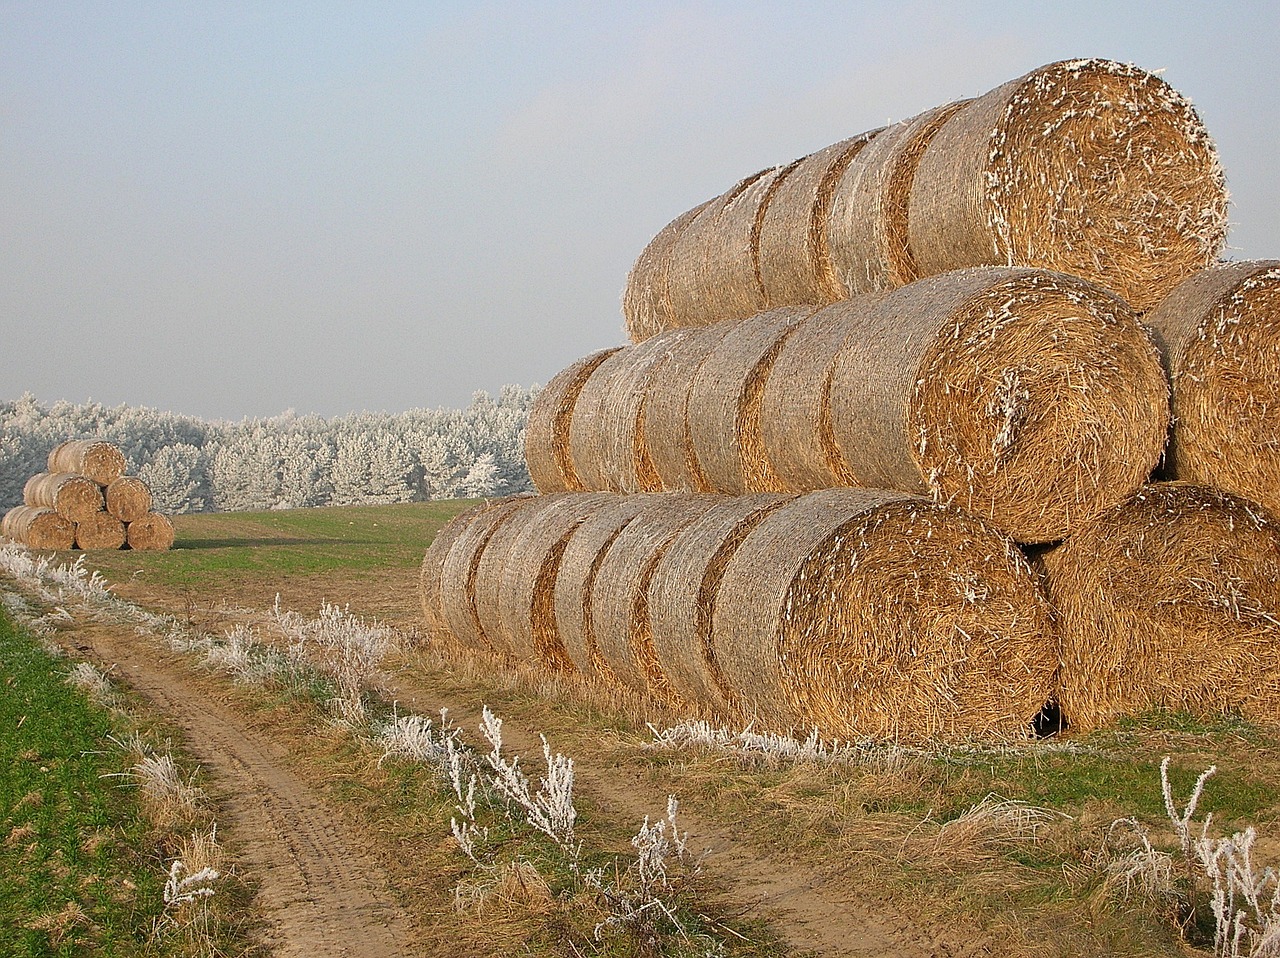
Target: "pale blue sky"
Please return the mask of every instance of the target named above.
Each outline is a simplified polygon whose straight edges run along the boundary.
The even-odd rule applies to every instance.
[[[944,102],[984,92],[1043,63],[1068,57],[1105,56],[1156,71],[1192,100],[1217,142],[1233,197],[1232,258],[1280,258],[1280,199],[1276,166],[1280,119],[1275,63],[1280,17],[1272,2],[743,2],[739,3],[409,2],[0,2],[0,397],[129,403],[211,418],[382,410],[465,405],[474,390],[540,382],[595,348],[624,342],[619,300],[626,272],[652,235],[676,215],[755,171]]]

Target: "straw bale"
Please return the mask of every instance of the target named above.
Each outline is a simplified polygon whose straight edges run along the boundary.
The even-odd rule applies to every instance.
[[[669,277],[674,250],[677,240],[695,218],[715,200],[709,200],[680,215],[660,231],[647,245],[629,272],[623,292],[623,311],[627,332],[632,342],[640,342],[662,331],[676,326],[672,314]]]
[[[530,662],[538,662],[557,671],[574,672],[574,666],[560,638],[556,624],[554,603],[556,582],[564,552],[570,538],[579,525],[600,510],[617,502],[619,497],[611,493],[583,493],[562,496],[533,510],[524,510],[510,526],[519,528],[519,533],[511,542],[498,581],[498,609],[503,631],[514,653]]]
[[[166,551],[172,548],[175,540],[175,531],[171,520],[161,513],[151,511],[125,524],[125,542],[129,549],[143,551]]]
[[[650,383],[660,368],[678,348],[687,331],[677,329],[620,350],[603,361],[587,379],[580,392],[569,423],[568,444],[575,471],[583,488],[590,491],[641,492],[659,490],[661,482],[643,438],[642,425]]]
[[[1153,708],[1184,710],[1201,715],[1232,713],[1272,722],[1280,689],[1280,522],[1250,500],[1194,483],[1153,483],[1101,514],[1043,557],[1049,595],[1056,611],[1062,651],[1061,704],[1067,723],[1081,731]]]
[[[74,522],[79,522],[105,509],[105,501],[102,487],[89,477],[73,472],[38,473],[29,478],[24,487],[24,501],[27,505],[53,508]]]
[[[1050,63],[992,90],[955,113],[933,139],[917,167],[909,205],[909,244],[922,275],[975,265],[1032,265],[1078,275],[1115,291],[1141,313],[1149,309],[1187,275],[1214,262],[1223,247],[1227,228],[1227,192],[1216,148],[1192,105],[1162,79],[1135,67],[1097,58]]]
[[[419,575],[419,599],[428,632],[449,630],[442,606],[441,579],[444,562],[455,541],[470,525],[473,519],[506,499],[485,500],[457,514],[438,531],[425,552]]]
[[[701,363],[691,383],[687,405],[688,432],[696,460],[712,491],[738,495],[747,491],[785,491],[764,451],[759,422],[762,389],[771,367],[791,331],[812,313],[815,306],[777,308],[736,323]]]
[[[717,713],[731,721],[737,721],[740,711],[738,694],[725,678],[711,641],[711,626],[719,583],[727,563],[747,535],[770,512],[795,498],[771,492],[722,498],[685,527],[672,540],[653,571],[647,596],[649,632],[657,662],[656,673],[665,678],[670,696],[679,703]]]
[[[761,389],[758,415],[760,440],[764,455],[783,490],[806,491],[856,483],[840,453],[830,426],[829,395],[832,368],[850,329],[850,313],[869,311],[885,294],[875,292],[823,307],[801,322],[785,339]]]
[[[874,131],[847,139],[802,158],[776,188],[761,216],[756,255],[767,308],[785,305],[814,305],[827,303],[843,297],[844,289],[832,264],[827,225],[836,186],[850,163],[879,131]]]
[[[915,169],[928,144],[948,118],[967,101],[960,101],[934,108],[882,130],[850,163],[836,189],[827,226],[833,264],[845,295],[891,289],[914,280],[920,276],[908,247],[908,202]]]
[[[120,476],[105,487],[105,506],[107,512],[124,522],[131,522],[142,517],[152,509],[152,493],[144,479],[132,476]]]
[[[753,237],[758,235],[758,219],[769,198],[774,182],[788,167],[772,167],[741,181],[728,193],[709,204],[694,218],[674,241],[668,275],[671,304],[670,327],[682,327],[751,316],[765,309],[765,299],[756,264]]]
[[[1022,543],[1048,542],[1064,537],[1080,522],[1133,492],[1149,477],[1163,450],[1168,422],[1169,387],[1153,340],[1124,302],[1079,278],[1042,270],[988,267],[929,277],[888,293],[872,311],[851,317],[850,332],[833,366],[829,396],[832,433],[851,474],[861,485],[930,494],[983,517]]]
[[[75,473],[89,477],[99,485],[105,487],[125,473],[126,459],[118,447],[104,440],[80,439],[65,441],[50,451],[47,461],[47,471],[51,473]]]
[[[677,493],[646,496],[636,517],[621,529],[601,558],[589,597],[596,648],[608,668],[598,669],[636,690],[650,694],[659,701],[673,706],[677,701],[675,693],[659,665],[648,613],[648,586],[656,566],[674,536],[723,498],[719,496]]]
[[[918,742],[1027,737],[1034,717],[1051,696],[1058,652],[1051,641],[1048,605],[1026,560],[1016,546],[976,517],[917,497],[868,488],[813,492],[776,508],[761,520],[729,558],[718,587],[711,629],[712,644],[726,681],[740,694],[744,717],[772,730],[818,730],[824,736]]]
[[[532,496],[513,496],[496,501],[488,508],[471,517],[462,530],[454,537],[442,564],[440,579],[440,603],[446,628],[463,644],[474,649],[502,650],[498,638],[486,635],[479,617],[476,596],[477,573],[486,548],[495,530],[508,521],[521,509],[540,497]]]
[[[1143,319],[1155,330],[1172,383],[1173,424],[1165,465],[1166,477],[1203,483],[1249,498],[1280,515],[1280,260],[1229,263],[1193,274]]]
[[[555,579],[553,600],[555,625],[562,647],[577,671],[608,681],[615,681],[598,648],[591,597],[598,572],[606,553],[618,535],[651,500],[663,494],[623,496],[613,503],[595,511],[572,532],[562,551],[558,572]]]
[[[74,523],[75,535],[75,546],[83,550],[113,550],[122,548],[126,542],[126,528],[123,522],[106,512],[102,511],[88,515]]]
[[[6,511],[0,531],[3,535],[31,549],[44,550],[68,550],[74,546],[74,523],[52,508],[20,505]]]
[[[586,381],[602,362],[618,351],[619,346],[593,352],[556,374],[538,394],[530,409],[525,432],[525,459],[534,487],[542,494],[567,491],[582,491],[583,487],[574,467],[569,445],[570,424],[579,395]]]
[[[694,378],[703,362],[737,324],[732,320],[688,331],[680,341],[679,350],[673,350],[651,381],[644,407],[642,426],[643,442],[662,489],[676,491],[711,492],[711,485],[697,461],[689,433],[688,406],[690,390]]]

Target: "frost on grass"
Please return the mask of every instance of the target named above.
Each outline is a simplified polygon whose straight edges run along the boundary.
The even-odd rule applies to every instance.
[[[116,703],[117,695],[106,675],[88,662],[78,662],[69,669],[65,680],[68,684],[82,692],[99,705],[110,707]]]

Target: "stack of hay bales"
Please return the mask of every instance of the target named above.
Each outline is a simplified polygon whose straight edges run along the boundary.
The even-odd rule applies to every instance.
[[[126,461],[120,449],[108,441],[84,439],[62,442],[49,453],[46,472],[30,476],[24,487],[24,504],[11,509],[4,517],[2,531],[5,536],[33,548],[99,550],[108,549],[167,550],[173,545],[174,529],[166,515],[153,511],[151,491],[141,478],[125,475]]]
[[[1052,63],[974,99],[947,104],[754,175],[675,219],[643,250],[627,278],[622,309],[632,344],[587,355],[555,377],[531,409],[525,455],[540,495],[485,505],[455,519],[423,558],[422,603],[428,622],[470,645],[635,689],[669,706],[771,729],[923,742],[1026,735],[1047,704],[1084,729],[1151,705],[1257,713],[1280,689],[1280,528],[1268,515],[1280,475],[1276,333],[1280,262],[1221,266],[1228,196],[1214,146],[1191,105],[1155,75],[1107,60]],[[1248,694],[1179,687],[1198,659]]]

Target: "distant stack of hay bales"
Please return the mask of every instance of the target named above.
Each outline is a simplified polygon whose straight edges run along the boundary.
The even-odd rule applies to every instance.
[[[743,179],[726,193],[677,216],[641,253],[626,280],[622,310],[632,344],[591,354],[558,374],[532,407],[525,452],[539,495],[484,506],[451,522],[423,559],[423,612],[466,644],[635,690],[671,708],[774,730],[919,742],[1020,736],[1058,708],[1071,726],[1087,729],[1150,706],[1261,714],[1280,674],[1280,524],[1264,510],[1279,506],[1280,262],[1218,265],[1227,230],[1225,180],[1212,142],[1191,105],[1156,75],[1101,59],[1052,63],[974,99],[954,102]]]
[[[46,472],[30,476],[24,487],[24,504],[11,509],[4,517],[2,531],[6,537],[32,548],[100,550],[109,549],[168,550],[174,542],[174,529],[168,517],[152,510],[152,493],[143,479],[125,474],[126,460],[120,449],[108,441],[85,439],[62,442],[49,453]]]

